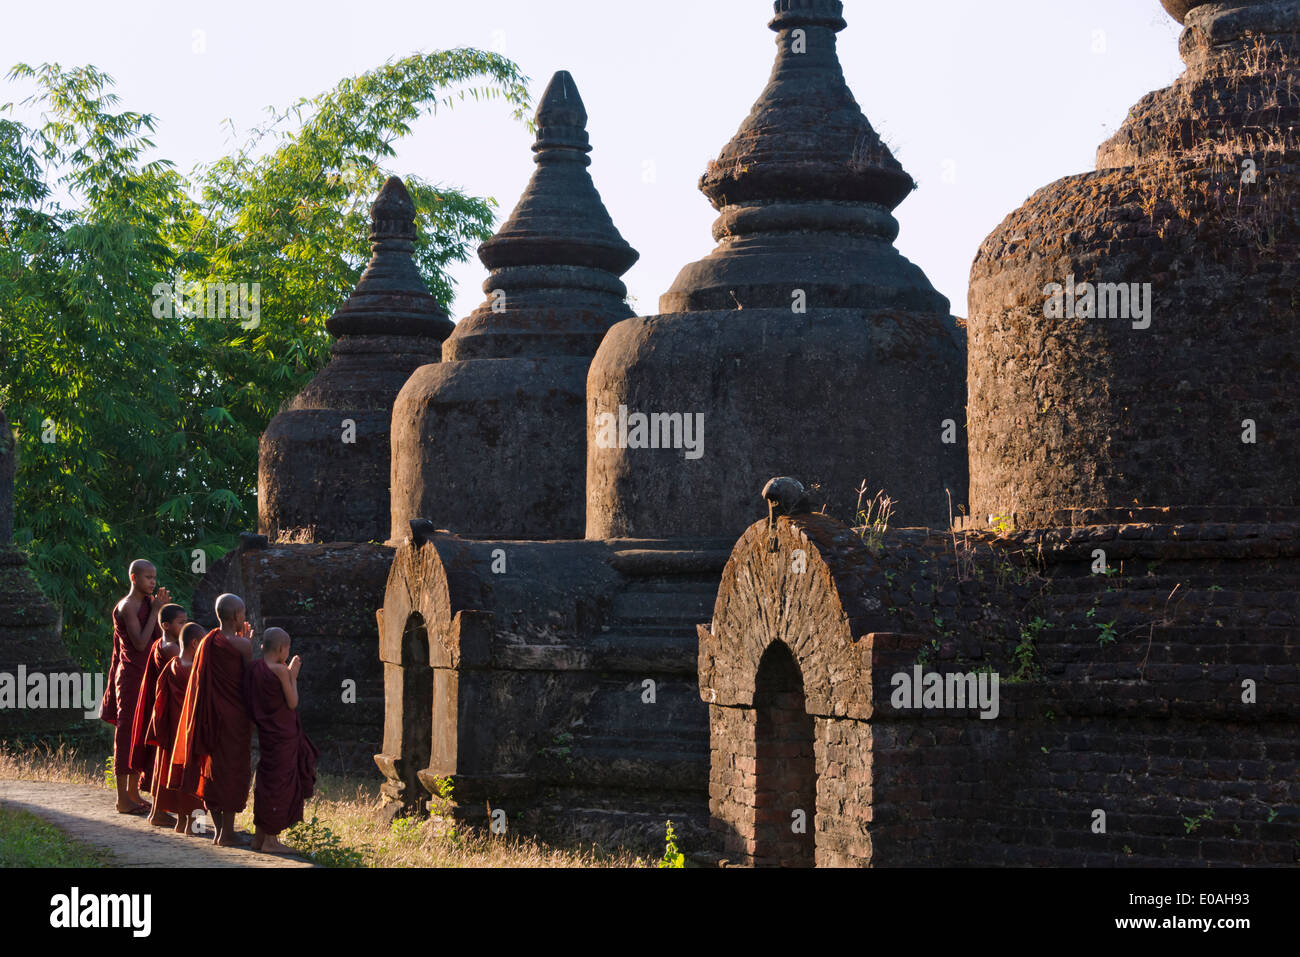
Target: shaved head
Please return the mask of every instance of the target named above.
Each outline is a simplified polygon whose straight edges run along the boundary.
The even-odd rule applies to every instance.
[[[131,562],[129,569],[129,576],[132,592],[142,598],[146,598],[154,594],[157,587],[157,574],[156,567],[146,559],[138,559]]]
[[[272,626],[265,631],[262,638],[262,649],[264,654],[277,652],[290,645],[290,637],[284,629]]]
[[[204,637],[205,631],[198,623],[190,622],[182,630],[180,634],[180,641],[183,646],[188,648],[194,646]]]
[[[218,619],[222,626],[241,624],[245,611],[245,603],[240,597],[231,593],[225,593],[218,597],[215,604],[215,611]]]
[[[170,624],[174,622],[179,618],[183,616],[187,617],[187,613],[184,607],[180,605],[172,603],[164,606],[159,613],[159,618],[162,624]]]

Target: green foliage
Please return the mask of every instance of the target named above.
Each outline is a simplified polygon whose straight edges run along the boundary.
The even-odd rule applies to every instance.
[[[314,814],[310,821],[301,822],[285,831],[282,836],[282,841],[319,866],[335,868],[358,868],[364,866],[364,855],[357,849],[344,845],[338,836]]]
[[[432,813],[440,817],[451,818],[454,808],[454,779],[450,777],[441,777],[434,780],[434,794],[429,803],[429,808]],[[455,828],[449,827],[444,830],[444,835],[455,839],[457,836]]]
[[[1016,669],[1008,680],[1012,683],[1035,680],[1041,676],[1041,669],[1036,659],[1036,641],[1049,623],[1040,616],[1035,618],[1021,630],[1019,643],[1012,654]]]
[[[391,824],[390,829],[391,834],[400,839],[417,837],[425,822],[415,818],[404,817],[394,819]]]
[[[685,868],[685,858],[677,846],[677,836],[670,820],[666,822],[666,847],[664,855],[657,865],[660,868]]]
[[[1213,819],[1214,816],[1212,808],[1207,808],[1202,814],[1195,816],[1184,816],[1183,821],[1186,833],[1189,835],[1198,829],[1203,824]]]
[[[916,664],[924,667],[936,660],[941,650],[941,645],[938,639],[933,639],[922,646],[918,652],[916,660]]]
[[[19,438],[15,541],[27,550],[45,591],[62,606],[68,647],[84,662],[106,666],[108,613],[127,588],[126,567],[136,557],[150,558],[175,600],[188,603],[198,578],[195,549],[209,566],[236,544],[238,531],[256,526],[257,440],[271,417],[327,361],[329,342],[323,322],[351,291],[368,257],[368,207],[389,172],[383,165],[416,118],[464,99],[503,98],[519,119],[528,107],[525,79],[514,64],[496,54],[460,49],[395,59],[279,112],[245,136],[242,148],[183,177],[164,159],[154,159],[154,116],[118,110],[111,78],[92,66],[17,65],[8,79],[35,90],[22,104],[40,111],[42,123],[31,127],[11,118],[13,103],[0,108],[0,401]],[[490,235],[495,202],[407,176],[417,211],[416,263],[435,297],[446,303],[453,293],[446,269]],[[179,292],[196,282],[260,284],[259,324],[190,307],[166,308],[168,287]]]
[[[99,849],[77,842],[50,824],[28,812],[12,808],[0,807],[0,867],[25,868],[103,868],[109,866],[110,855]]]
[[[1116,619],[1110,622],[1101,624],[1098,639],[1098,643],[1103,646],[1113,643],[1117,640]]]

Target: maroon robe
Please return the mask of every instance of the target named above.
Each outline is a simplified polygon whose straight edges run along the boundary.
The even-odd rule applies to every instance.
[[[131,774],[131,748],[135,711],[148,660],[152,653],[152,642],[162,633],[155,617],[148,645],[142,650],[135,649],[131,642],[123,619],[116,606],[113,613],[114,625],[114,640],[119,650],[114,683],[114,696],[116,703],[116,715],[114,741],[114,774]],[[152,613],[151,601],[142,601],[138,617],[142,631]]]
[[[140,775],[139,788],[153,794],[154,749],[147,745],[147,730],[153,713],[157,683],[163,668],[170,659],[179,653],[176,645],[167,643],[164,636],[153,643],[140,686],[133,718],[129,771]]]
[[[189,678],[179,723],[167,786],[202,797],[207,808],[216,812],[240,812],[246,807],[251,776],[251,743],[252,727],[243,695],[244,657],[218,627],[200,641]]]
[[[244,686],[250,713],[257,727],[260,757],[257,769],[254,797],[254,824],[265,832],[275,835],[303,820],[303,803],[314,794],[318,750],[303,731],[297,710],[288,707],[281,679],[259,658],[245,672]]]
[[[157,769],[155,799],[155,808],[185,817],[204,805],[197,795],[166,786],[167,771],[170,767],[178,723],[183,708],[188,679],[193,665],[187,665],[178,657],[173,657],[162,669],[156,684],[154,700],[146,733],[146,744],[156,751],[153,766]]]
[[[99,717],[111,725],[116,725],[117,717],[117,709],[115,689],[115,684],[120,652],[120,645],[116,609],[113,611],[113,621],[112,652],[105,690],[101,701]]]

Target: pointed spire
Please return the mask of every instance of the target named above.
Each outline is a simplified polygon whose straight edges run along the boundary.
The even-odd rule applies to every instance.
[[[892,211],[916,186],[866,119],[847,85],[836,51],[836,34],[846,27],[841,0],[777,0],[770,28],[778,33],[778,56],[767,86],[739,130],[702,177],[700,187],[716,208],[755,200],[810,199],[880,203]]]
[[[414,203],[401,179],[394,176],[386,181],[371,209],[370,235],[372,258],[352,294],[327,321],[327,328],[333,336],[415,336],[445,339],[454,328],[446,312],[433,298],[414,264],[413,253],[416,236]]]
[[[573,78],[566,70],[556,73],[541,98],[536,116],[538,134],[533,150],[538,168],[508,221],[479,249],[480,260],[491,270],[520,265],[592,267],[622,276],[640,256],[623,238],[614,225],[588,173],[590,145],[586,129],[587,115]]]

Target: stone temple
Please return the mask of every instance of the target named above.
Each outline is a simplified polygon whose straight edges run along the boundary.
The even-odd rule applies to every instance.
[[[840,3],[777,3],[777,60],[771,79],[741,129],[706,172],[700,186],[720,213],[713,255],[684,269],[654,318],[630,318],[616,276],[633,262],[586,177],[585,115],[567,74],[558,74],[539,107],[538,173],[502,231],[483,247],[490,299],[447,340],[442,364],[421,369],[404,388],[395,411],[393,535],[398,548],[382,612],[381,653],[388,677],[384,752],[377,758],[395,802],[409,807],[452,779],[457,808],[471,819],[491,806],[526,828],[634,843],[661,837],[668,817],[698,846],[707,839],[707,714],[697,690],[695,624],[707,617],[729,548],[762,503],[756,486],[776,469],[814,475],[827,499],[850,511],[863,479],[894,491],[904,513],[937,521],[964,498],[964,340],[947,302],[891,244],[899,228],[890,213],[915,185],[884,147],[847,89],[835,50]],[[527,456],[579,459],[585,450],[586,469],[556,483]],[[645,446],[615,438],[615,422],[640,415],[653,424]],[[572,508],[586,503],[582,541],[523,541],[524,536],[577,537]],[[534,398],[533,368],[553,383],[546,405]],[[792,54],[795,30],[807,34],[807,51]],[[491,295],[502,288],[505,308],[494,313]],[[503,399],[498,380],[520,386]],[[426,518],[423,532],[402,527]]]
[[[671,820],[698,859],[762,866],[1291,864],[1300,845],[1300,526],[1297,377],[1300,0],[1164,0],[1182,26],[1183,77],[1142,99],[1098,153],[1097,170],[1040,189],[985,240],[973,265],[967,323],[896,248],[895,210],[916,185],[879,138],[846,85],[836,49],[846,25],[840,0],[776,0],[776,66],[750,114],[706,170],[699,187],[718,213],[713,253],[683,268],[653,316],[632,316],[621,278],[637,259],[599,199],[583,103],[572,76],[558,72],[539,101],[533,177],[511,216],[482,248],[485,302],[454,328],[420,282],[409,255],[414,211],[399,181],[387,183],[372,212],[373,262],[333,320],[334,360],[269,426],[261,448],[260,530],[207,576],[202,602],[227,589],[247,595],[256,627],[285,626],[304,657],[304,723],[327,742],[321,761],[352,770],[378,764],[389,815],[438,808],[472,823],[504,810],[509,830],[647,847]],[[864,514],[861,488],[895,500],[893,518]]]
[[[22,707],[16,699],[8,702],[0,690],[0,700],[4,707],[3,728],[8,735],[73,733],[87,724],[85,714],[98,708],[99,695],[82,686],[82,674],[61,641],[62,615],[58,608],[44,596],[27,567],[26,554],[13,545],[14,515],[14,484],[16,443],[6,415],[0,410],[0,674],[13,681],[12,692],[16,695],[35,692],[29,676],[40,675],[45,681],[42,697],[50,693],[49,675],[77,676],[76,688],[82,707],[51,708],[55,701],[45,696],[43,708],[32,707],[41,700],[24,696]]]

